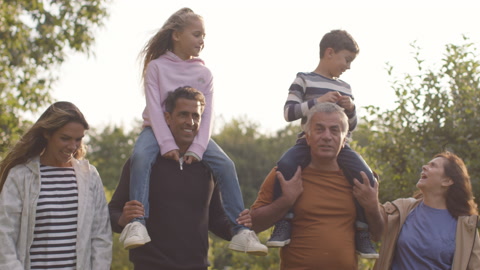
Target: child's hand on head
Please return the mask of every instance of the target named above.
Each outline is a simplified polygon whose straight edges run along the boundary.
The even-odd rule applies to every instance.
[[[342,97],[340,93],[336,91],[332,91],[325,94],[320,97],[317,98],[317,102],[322,103],[324,102],[337,103],[340,98]]]

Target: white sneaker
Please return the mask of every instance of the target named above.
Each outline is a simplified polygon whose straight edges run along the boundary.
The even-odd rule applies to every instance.
[[[135,222],[128,223],[123,230],[119,238],[120,242],[123,242],[125,249],[130,249],[138,247],[143,245],[151,241],[145,226],[141,223],[137,221],[133,221]]]
[[[230,242],[229,249],[242,252],[248,253],[253,255],[262,256],[266,256],[268,253],[268,249],[265,245],[261,244],[259,240],[254,231],[248,230],[244,229],[246,230],[242,230],[235,235]]]

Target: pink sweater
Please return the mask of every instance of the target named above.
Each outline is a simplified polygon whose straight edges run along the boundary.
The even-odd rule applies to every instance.
[[[169,129],[164,116],[165,108],[163,104],[168,92],[173,91],[179,87],[186,86],[192,87],[202,92],[205,97],[205,109],[202,115],[202,119],[198,133],[188,150],[196,154],[202,158],[211,136],[213,117],[213,77],[210,71],[199,57],[188,60],[182,60],[173,53],[169,51],[156,59],[151,61],[148,65],[145,77],[145,86],[146,106],[142,116],[144,121],[143,126],[151,126],[160,148],[162,155],[172,150],[179,149]]]

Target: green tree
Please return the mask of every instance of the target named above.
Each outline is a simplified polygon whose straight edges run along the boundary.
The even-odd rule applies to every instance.
[[[90,53],[89,49],[94,39],[94,30],[103,25],[104,19],[107,15],[106,5],[109,0],[80,0],[76,1],[62,0],[50,1],[28,0],[2,0],[0,7],[0,74],[3,74],[0,78],[0,153],[4,153],[7,146],[18,139],[19,134],[23,133],[23,125],[20,116],[28,112],[34,112],[52,101],[49,92],[53,83],[56,79],[55,70],[65,59],[68,52],[77,52]]]
[[[259,125],[245,118],[238,118],[226,123],[217,135],[212,137],[234,162],[237,172],[246,208],[251,206],[257,195],[259,188],[268,172],[275,166],[277,161],[283,153],[295,143],[296,139],[296,135],[300,129],[299,125],[292,124],[270,136],[260,133],[258,130]]]
[[[372,106],[366,108],[370,115],[364,117],[360,128],[367,137],[367,143],[357,148],[363,155],[372,168],[378,171],[383,180],[380,186],[380,196],[382,201],[403,197],[411,196],[419,177],[421,166],[431,159],[434,154],[446,150],[456,153],[465,161],[470,173],[475,194],[479,197],[480,157],[480,129],[480,72],[479,68],[480,64],[475,44],[470,42],[466,36],[462,45],[446,44],[446,52],[439,68],[425,68],[425,62],[421,58],[420,49],[414,42],[412,46],[416,52],[414,59],[418,65],[418,74],[407,74],[403,79],[393,79],[393,88],[397,97],[396,108],[384,110]],[[390,65],[388,71],[391,77],[393,69]]]
[[[139,133],[139,129],[135,129],[127,132],[121,127],[110,125],[100,130],[93,128],[89,133],[89,142],[88,140],[89,150],[86,156],[89,160],[98,170],[104,185],[107,189],[111,190],[115,189],[120,178],[121,172],[124,164],[132,152],[135,141]]]

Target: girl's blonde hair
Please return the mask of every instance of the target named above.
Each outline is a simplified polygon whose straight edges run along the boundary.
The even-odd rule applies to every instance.
[[[23,136],[19,140],[8,153],[4,159],[0,163],[0,193],[2,189],[10,169],[17,165],[26,163],[30,159],[41,154],[47,146],[47,141],[44,134],[52,134],[67,124],[73,122],[80,123],[88,131],[89,126],[83,115],[75,105],[69,102],[56,102],[49,107]],[[83,159],[86,153],[86,148],[82,141],[79,147],[73,156],[77,159]]]
[[[190,22],[192,18],[198,19],[202,19],[201,15],[196,14],[189,8],[182,8],[170,16],[159,31],[150,39],[140,53],[139,57],[143,60],[142,80],[143,78],[144,80],[147,67],[150,62],[164,54],[169,50],[173,50],[172,34],[176,31],[181,32]]]

